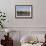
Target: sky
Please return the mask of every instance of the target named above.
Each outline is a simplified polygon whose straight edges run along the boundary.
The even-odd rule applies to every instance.
[[[30,11],[31,10],[31,6],[16,6],[16,11]]]

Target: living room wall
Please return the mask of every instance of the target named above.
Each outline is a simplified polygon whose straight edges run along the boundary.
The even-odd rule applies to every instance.
[[[46,0],[0,0],[0,10],[1,10],[6,13],[7,19],[8,20],[5,24],[6,27],[46,27],[46,7],[45,3],[46,5]],[[15,5],[19,3],[23,3],[21,2],[27,3],[27,2],[32,4],[33,6],[33,15],[32,19],[16,19],[15,16]]]
[[[5,27],[9,27],[7,28],[12,30],[10,31],[20,31],[20,36],[28,33],[29,31],[29,34],[33,32],[30,31],[38,31],[38,32],[41,31],[46,31],[46,7],[45,3],[46,5],[46,0],[0,0],[0,10],[1,10],[6,13],[7,19],[7,21],[5,23]],[[27,2],[31,4],[32,4],[33,8],[33,15],[32,19],[16,19],[15,16],[15,5],[19,3],[23,3],[21,2],[27,3]],[[15,32],[17,38],[18,38],[18,36]],[[17,44],[16,44],[17,46],[19,45]],[[45,33],[46,33],[46,32],[43,32]],[[13,35],[13,37],[14,37],[14,36]],[[16,40],[16,39],[15,38],[15,40]],[[17,39],[17,40],[18,40],[19,39]],[[36,33],[37,33],[37,32],[36,32]]]

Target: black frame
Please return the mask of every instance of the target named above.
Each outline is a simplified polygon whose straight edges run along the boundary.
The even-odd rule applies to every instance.
[[[32,5],[15,5],[15,18],[30,18],[30,20],[33,16],[33,9]],[[31,16],[29,17],[17,17],[16,14],[16,6],[31,6]]]

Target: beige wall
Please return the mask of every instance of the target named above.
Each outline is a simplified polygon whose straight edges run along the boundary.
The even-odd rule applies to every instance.
[[[38,31],[38,32],[41,31],[45,31],[44,33],[46,33],[46,5],[44,4],[46,4],[46,0],[0,0],[0,10],[1,10],[6,13],[7,19],[8,20],[6,24],[5,23],[6,28],[7,26],[9,30],[10,29],[13,31],[13,30],[16,31],[21,31],[19,33],[21,34],[18,36],[16,33],[16,37],[18,37],[14,39],[16,39],[19,40],[17,39],[19,36],[22,37],[20,36],[24,36],[23,35],[28,33],[29,35],[31,32],[32,31]],[[25,2],[23,3],[28,2],[29,3],[30,1],[33,6],[33,18],[31,19],[16,19],[15,16],[15,6],[17,3],[18,1],[18,3]],[[16,45],[19,46],[17,45],[21,45],[17,43]],[[14,28],[11,28],[12,26]],[[14,43],[15,43],[15,42],[14,41]],[[14,46],[15,46],[15,45],[14,44]],[[10,28],[9,28],[9,27],[10,27]],[[37,32],[36,32],[36,33],[37,33]]]
[[[6,22],[8,23],[4,26],[9,27],[46,27],[46,7],[45,3],[46,5],[46,0],[0,0],[0,10],[1,10],[5,12],[6,12],[7,18],[9,21],[10,22]],[[33,18],[31,19],[16,19],[15,16],[15,6],[17,3],[18,2],[19,3],[24,2],[28,2],[29,3],[30,1],[33,6]]]

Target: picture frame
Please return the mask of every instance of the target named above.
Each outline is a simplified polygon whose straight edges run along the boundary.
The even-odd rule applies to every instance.
[[[15,18],[32,18],[32,5],[15,5]]]

